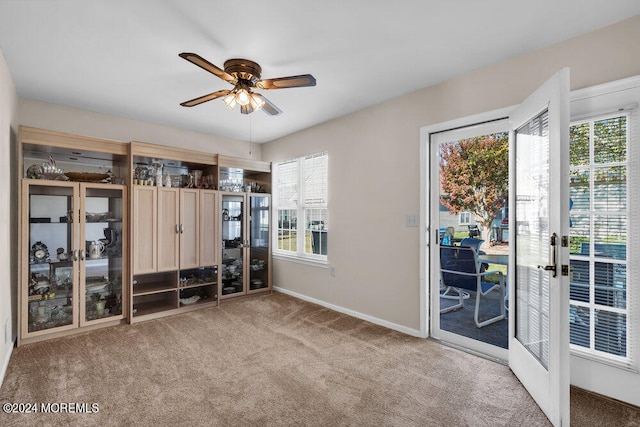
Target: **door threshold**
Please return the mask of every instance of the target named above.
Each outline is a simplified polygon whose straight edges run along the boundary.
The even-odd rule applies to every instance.
[[[508,366],[508,360],[504,360],[487,354],[482,352],[477,351],[455,343],[430,336],[425,339],[441,344],[445,346],[459,350],[472,355],[486,359],[505,366]]]

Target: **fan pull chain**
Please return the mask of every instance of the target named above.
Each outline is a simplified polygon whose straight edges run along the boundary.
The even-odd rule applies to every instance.
[[[249,156],[253,155],[252,154],[252,122],[251,115],[249,115]]]

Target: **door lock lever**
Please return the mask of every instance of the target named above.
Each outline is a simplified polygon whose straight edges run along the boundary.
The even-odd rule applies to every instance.
[[[537,268],[546,270],[547,271],[553,271],[555,274],[556,270],[556,266],[554,265],[548,265],[542,266],[544,265],[538,265]]]
[[[558,238],[556,233],[553,233],[550,238],[550,242],[549,263],[551,265],[538,265],[537,267],[546,271],[551,271],[554,278],[557,276],[557,261],[556,251]]]

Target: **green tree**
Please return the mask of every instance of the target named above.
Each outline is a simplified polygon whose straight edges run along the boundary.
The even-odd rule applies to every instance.
[[[457,214],[464,211],[472,212],[478,219],[483,231],[483,239],[488,240],[491,225],[508,201],[508,133],[499,133],[441,144],[440,149],[440,159],[441,203],[451,212]]]

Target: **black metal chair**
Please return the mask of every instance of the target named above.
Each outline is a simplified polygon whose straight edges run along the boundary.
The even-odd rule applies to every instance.
[[[463,289],[469,291],[476,292],[474,319],[476,326],[480,328],[506,318],[504,305],[505,291],[504,274],[500,271],[490,271],[480,272],[476,251],[469,247],[454,247],[440,246],[441,278],[441,285],[446,288],[454,288],[458,293],[458,303],[440,310],[441,315],[464,307]],[[479,321],[479,310],[481,297],[494,290],[500,290],[500,314],[484,321]],[[483,280],[487,275],[498,275],[498,283],[491,283]]]

